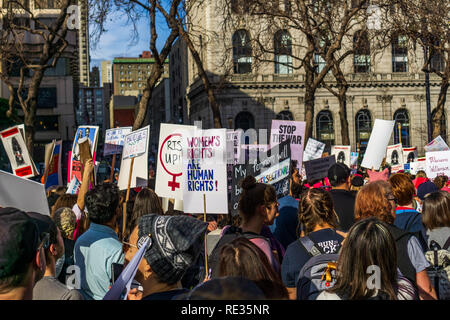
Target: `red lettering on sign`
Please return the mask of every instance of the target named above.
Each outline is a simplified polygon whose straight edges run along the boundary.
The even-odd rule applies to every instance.
[[[9,130],[1,133],[2,137],[5,138],[7,137],[18,133],[18,129],[17,128],[13,128]]]
[[[31,166],[28,166],[23,168],[17,169],[15,170],[15,174],[20,177],[27,176],[27,175],[31,175],[33,171]]]

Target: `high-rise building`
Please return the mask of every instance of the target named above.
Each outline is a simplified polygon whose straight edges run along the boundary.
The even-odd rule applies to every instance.
[[[79,9],[80,17],[80,29],[78,30],[79,52],[79,62],[80,66],[79,68],[80,80],[80,84],[86,87],[91,86],[90,79],[90,61],[89,38],[89,24],[88,1],[86,0],[78,0]]]
[[[99,141],[103,141],[104,134],[105,130],[109,127],[109,114],[108,103],[104,88],[98,87],[82,87],[79,91],[79,97],[78,108],[76,112],[77,121],[79,125],[94,125],[99,126],[99,131],[101,134],[99,137]]]
[[[101,61],[101,85],[103,88],[104,84],[105,83],[113,83],[112,69],[112,65],[111,61],[107,60],[103,60],[105,61]]]
[[[172,113],[170,117],[171,122],[176,123],[187,123],[188,119],[186,93],[186,89],[188,81],[188,68],[187,59],[188,49],[183,39],[179,37],[171,49],[169,62],[170,78],[170,92],[172,108],[171,106]]]
[[[92,69],[92,70],[90,73],[90,81],[91,87],[100,87],[100,75],[99,68],[96,66],[95,65]]]

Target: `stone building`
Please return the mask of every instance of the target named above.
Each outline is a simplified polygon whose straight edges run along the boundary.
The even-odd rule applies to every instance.
[[[243,128],[270,129],[272,119],[290,119],[300,121],[305,119],[304,103],[305,73],[289,55],[298,48],[292,44],[302,41],[295,30],[280,30],[266,39],[282,50],[268,59],[273,61],[257,64],[252,58],[249,38],[260,36],[254,22],[242,25],[226,34],[221,34],[222,15],[212,14],[220,11],[220,1],[206,1],[204,5],[197,7],[193,17],[192,24],[203,30],[196,45],[202,56],[205,70],[209,73],[211,82],[216,86],[216,97],[221,107],[221,120],[224,127],[231,128]],[[383,52],[373,52],[369,46],[344,60],[343,70],[350,84],[348,92],[347,115],[352,151],[365,151],[375,119],[395,119],[396,125],[391,140],[391,144],[399,142],[398,124],[400,124],[402,146],[418,146],[419,156],[424,154],[423,147],[427,142],[427,119],[425,95],[425,75],[421,70],[423,54],[418,45],[416,51],[409,49],[406,38],[400,35]],[[313,137],[329,145],[342,145],[338,99],[324,88],[320,88],[316,91],[313,130]],[[189,67],[186,94],[188,101],[189,124],[202,120],[204,129],[213,127],[213,120],[206,93],[191,55],[181,56],[181,65],[185,64]],[[435,108],[440,88],[440,78],[430,73],[431,95],[431,112]],[[444,69],[443,58],[436,56],[432,62],[437,68]],[[323,61],[320,56],[315,55],[317,69],[323,68]],[[325,79],[329,83],[333,83],[333,76],[327,75]],[[448,107],[446,110],[446,119],[448,119]],[[448,121],[446,121],[446,131],[448,132]]]

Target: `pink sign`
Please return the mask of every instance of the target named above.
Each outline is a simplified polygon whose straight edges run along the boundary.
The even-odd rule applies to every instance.
[[[273,120],[272,120],[271,134],[270,139],[270,149],[277,145],[286,140],[290,139],[291,155],[291,160],[297,160],[297,167],[302,168],[304,143],[305,129],[306,123],[302,121]]]

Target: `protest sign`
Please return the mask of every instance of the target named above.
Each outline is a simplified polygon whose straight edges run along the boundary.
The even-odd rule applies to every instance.
[[[367,148],[365,152],[361,167],[378,170],[382,162],[385,157],[387,147],[394,127],[395,121],[387,120],[375,119],[375,123],[370,136]]]
[[[351,166],[351,146],[332,146],[331,149],[331,155],[335,155],[337,163],[342,163],[346,165],[350,168]]]
[[[412,162],[405,164],[404,165],[404,166],[409,165],[409,172],[414,175],[416,175],[418,171],[420,171],[421,170],[426,172],[426,161],[414,161],[416,162]]]
[[[306,123],[302,121],[273,120],[272,121],[270,143],[270,149],[277,145],[283,141],[290,140],[291,160],[297,160],[297,168],[301,168],[303,160],[303,154],[305,131]]]
[[[114,128],[106,130],[105,137],[104,151],[103,154],[105,156],[118,154],[122,153],[124,142],[125,136],[132,132],[132,127],[120,127],[118,128]]]
[[[351,157],[350,164],[350,168],[352,169],[356,169],[358,165],[358,159],[359,153],[357,152],[351,152],[350,159]]]
[[[321,142],[311,138],[309,138],[305,149],[303,155],[303,162],[304,162],[316,159],[321,158],[323,152],[325,147],[325,144]]]
[[[67,187],[67,189],[66,193],[69,194],[78,194],[79,190],[81,186],[81,184],[79,180],[78,180],[76,176],[74,176],[72,180],[70,182]]]
[[[417,147],[412,147],[408,148],[403,148],[403,163],[408,163],[412,162],[417,161],[418,155]]]
[[[46,215],[50,215],[45,189],[43,184],[5,172],[0,170],[0,207],[13,207],[28,212],[37,212]]]
[[[323,179],[328,176],[328,170],[332,165],[336,163],[335,155],[333,155],[328,157],[311,160],[304,163],[306,173],[308,181],[310,184],[317,180]]]
[[[59,141],[54,141],[50,144],[46,146],[46,150],[45,160],[46,165],[45,172],[43,178],[45,182],[45,186],[46,190],[52,186],[58,186],[63,184],[62,178],[61,167],[61,160],[62,140],[57,140]],[[48,150],[52,153],[49,156],[47,153]]]
[[[28,152],[24,139],[24,133],[19,126],[15,126],[0,132],[0,136],[5,150],[10,162],[13,173],[19,177],[28,178],[34,177],[38,174],[34,164]]]
[[[122,159],[130,159],[141,156],[145,153],[147,153],[147,149],[149,140],[149,131],[147,127],[134,131],[125,136],[123,152]]]
[[[403,164],[403,157],[402,144],[400,143],[395,145],[387,146],[386,151],[386,163],[388,163],[391,167],[391,172],[393,172],[394,173],[404,169]]]
[[[238,130],[227,130],[227,164],[236,164],[239,162],[241,151],[241,138],[243,131],[242,129]]]
[[[185,133],[182,138],[183,162],[183,202],[184,212],[191,213],[224,214],[228,212],[227,193],[227,181],[226,164],[227,160],[226,129],[218,129],[202,130],[196,129]]]
[[[92,159],[95,161],[98,136],[99,126],[80,126],[77,130],[73,144],[71,153],[69,151],[68,177],[67,181],[71,181],[74,175],[80,182],[82,179],[82,169],[84,164],[81,160],[80,148],[80,144],[83,140],[87,139]]]
[[[441,151],[446,151],[450,149],[441,136],[438,136],[425,146],[424,149],[426,152]]]
[[[157,161],[157,165],[155,187],[155,191],[159,196],[179,200],[183,200],[183,176],[183,168],[182,137],[184,133],[194,129],[194,126],[189,126],[169,124],[161,124],[160,128],[159,145]]]
[[[426,152],[426,173],[428,178],[431,179],[435,178],[437,176],[443,175],[450,176],[450,150],[446,151],[442,151]]]

